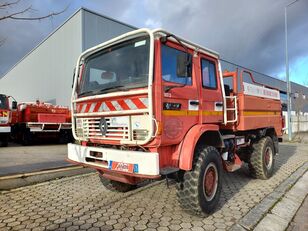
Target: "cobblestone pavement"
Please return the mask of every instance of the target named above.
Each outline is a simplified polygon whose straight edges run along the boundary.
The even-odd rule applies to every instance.
[[[6,192],[0,193],[0,230],[123,230],[218,230],[226,230],[234,224],[293,172],[304,163],[308,161],[308,145],[294,146],[296,145],[281,145],[281,153],[276,159],[276,170],[274,176],[267,181],[251,179],[248,175],[248,171],[244,168],[236,173],[224,173],[223,178],[223,189],[219,207],[215,213],[206,217],[199,217],[188,214],[180,208],[176,198],[175,184],[171,184],[168,190],[165,181],[158,182],[125,194],[108,191],[102,186],[96,174],[91,174],[61,179]]]

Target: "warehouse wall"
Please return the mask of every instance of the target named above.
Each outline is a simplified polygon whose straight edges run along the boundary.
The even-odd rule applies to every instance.
[[[72,16],[62,25],[35,48],[11,69],[4,77],[0,79],[0,93],[14,96],[18,102],[33,101],[38,99],[43,101],[66,106],[70,106],[71,89],[73,72],[78,56],[86,49],[110,39],[114,37],[137,28],[131,26],[82,8]]]
[[[84,27],[83,34],[83,50],[85,50],[106,41],[124,33],[137,29],[137,28],[132,26],[115,20],[107,17],[102,17],[94,12],[86,9],[83,12],[83,29]]]
[[[71,93],[71,89],[73,70],[77,58],[81,52],[82,48],[82,26],[81,28],[82,22],[81,11],[78,11],[66,22],[48,37],[38,46],[11,69],[0,81],[0,92],[3,93],[14,96],[18,102],[27,101],[34,101],[37,99],[44,101],[49,101],[64,105],[69,105],[69,101]]]

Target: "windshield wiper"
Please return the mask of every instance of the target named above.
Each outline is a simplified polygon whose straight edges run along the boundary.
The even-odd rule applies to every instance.
[[[97,90],[93,90],[84,92],[78,95],[79,97],[82,96],[88,95],[91,94],[95,94],[110,90],[118,88],[125,87],[122,85],[116,85],[118,86],[114,86],[101,89]]]
[[[93,92],[93,90],[89,91],[83,92],[77,95],[80,96],[78,97],[87,95]]]
[[[118,88],[125,87],[122,85],[116,85],[118,86],[114,86],[105,88],[95,91],[95,93],[103,92],[106,91]]]

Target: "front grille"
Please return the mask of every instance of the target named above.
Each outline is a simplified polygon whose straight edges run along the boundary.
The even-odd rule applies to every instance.
[[[107,128],[105,134],[103,135],[101,130],[100,127],[100,122],[101,118],[84,118],[83,121],[83,135],[88,138],[97,139],[118,140],[129,140],[130,138],[129,131],[129,127],[127,126],[119,126],[111,125],[111,119],[109,118],[105,118],[107,126]]]

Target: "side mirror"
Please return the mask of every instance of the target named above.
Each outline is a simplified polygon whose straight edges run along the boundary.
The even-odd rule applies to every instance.
[[[72,87],[73,89],[75,78],[75,74],[76,68],[74,68],[73,71],[73,76]]]
[[[17,109],[17,102],[16,101],[12,101],[12,109],[15,110]]]
[[[186,78],[191,76],[192,68],[191,69],[192,65],[191,55],[186,53],[179,53],[177,56],[177,76],[181,78]]]

